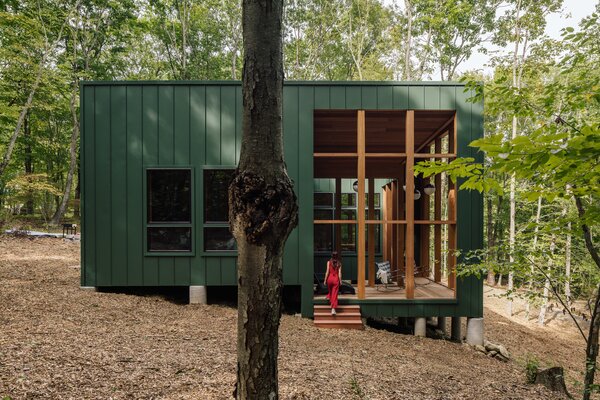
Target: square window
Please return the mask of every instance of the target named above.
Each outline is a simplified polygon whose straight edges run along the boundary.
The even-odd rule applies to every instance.
[[[150,223],[191,223],[191,169],[147,169],[147,221]]]
[[[204,227],[204,247],[205,251],[233,251],[237,250],[237,245],[235,239],[230,231],[228,227]]]
[[[213,223],[227,223],[229,218],[228,211],[228,189],[234,174],[235,170],[231,169],[208,169],[204,171],[204,222]]]

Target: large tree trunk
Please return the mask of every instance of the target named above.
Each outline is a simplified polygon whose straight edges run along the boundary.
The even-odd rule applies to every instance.
[[[72,132],[70,146],[70,164],[63,196],[60,204],[52,219],[52,224],[59,224],[65,214],[68,202],[71,196],[71,192],[74,174],[77,163],[77,139],[80,131],[78,118],[75,105],[78,97],[77,92],[78,82],[76,81],[73,85],[70,102],[70,109],[72,117]]]
[[[243,22],[244,62],[242,82],[243,106],[242,128],[243,132],[240,161],[229,190],[229,221],[238,246],[238,336],[237,347],[238,357],[236,395],[237,399],[278,399],[278,374],[277,363],[282,281],[282,255],[285,242],[291,231],[296,225],[298,209],[292,183],[287,174],[283,156],[282,109],[283,74],[282,57],[282,0],[243,0]]]

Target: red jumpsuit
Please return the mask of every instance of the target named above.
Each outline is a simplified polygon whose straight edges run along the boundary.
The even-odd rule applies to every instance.
[[[328,289],[327,299],[329,299],[331,306],[334,309],[338,307],[338,294],[340,285],[339,272],[339,266],[336,268],[334,267],[332,262],[328,261],[327,267],[329,272],[326,284]]]

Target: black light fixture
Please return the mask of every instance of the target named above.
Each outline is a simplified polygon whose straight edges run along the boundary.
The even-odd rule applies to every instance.
[[[357,180],[354,182],[352,187],[355,192],[358,192],[358,180]]]
[[[429,183],[423,187],[423,189],[424,193],[429,196],[435,193],[435,187],[433,184]]]

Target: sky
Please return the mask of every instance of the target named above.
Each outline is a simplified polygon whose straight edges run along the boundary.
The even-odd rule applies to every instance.
[[[564,0],[562,12],[549,15],[547,20],[546,33],[549,37],[556,39],[561,39],[561,29],[570,26],[576,28],[581,19],[589,15],[594,11],[597,0]],[[491,73],[492,71],[487,65],[490,56],[478,53],[475,53],[457,69],[461,72],[469,70],[482,70],[486,73]],[[502,53],[510,52],[510,49],[503,49],[493,46],[488,46],[488,48],[494,48]],[[440,77],[433,75],[434,80]]]

